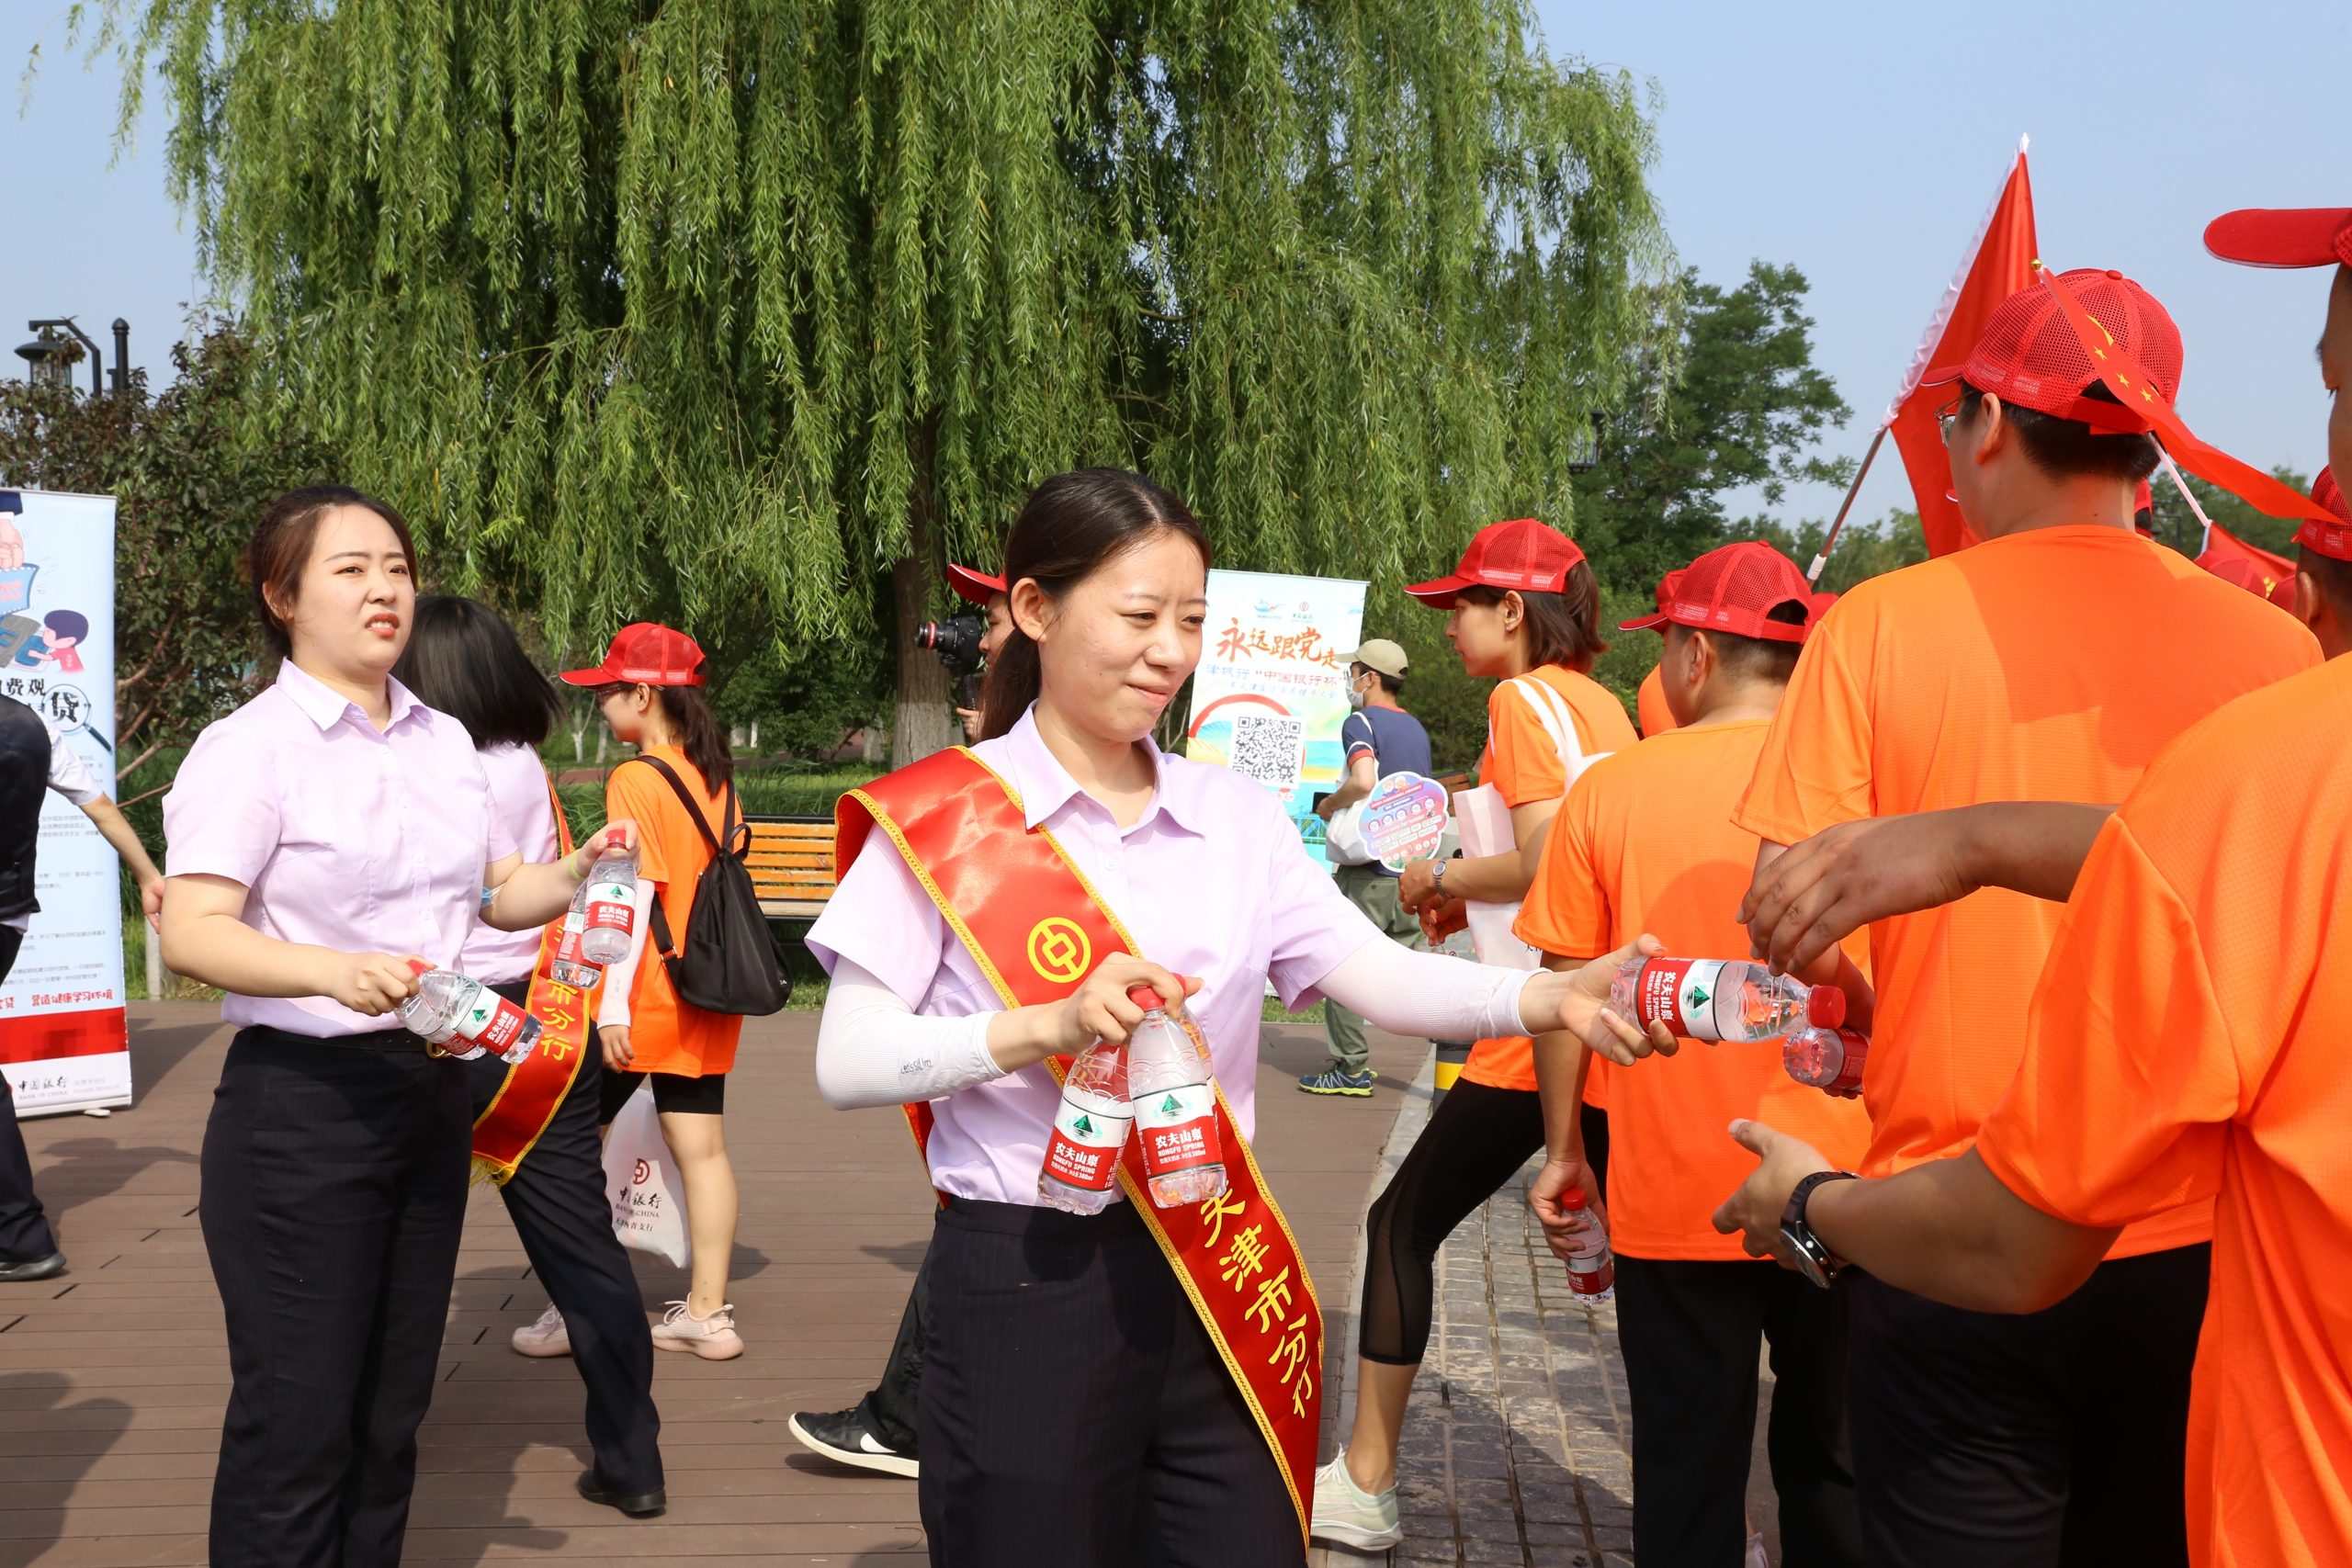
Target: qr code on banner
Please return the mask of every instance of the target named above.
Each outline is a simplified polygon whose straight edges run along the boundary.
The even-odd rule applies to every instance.
[[[1293,717],[1264,714],[1245,714],[1235,716],[1230,767],[1283,795],[1293,791],[1299,782],[1303,763],[1304,722]]]

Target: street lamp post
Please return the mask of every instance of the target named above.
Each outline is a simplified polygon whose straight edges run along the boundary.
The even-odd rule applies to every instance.
[[[90,356],[93,397],[105,395],[107,376],[101,348],[70,316],[30,321],[27,326],[38,335],[15,351],[28,362],[32,378],[64,381],[71,378],[65,362],[57,358],[66,346],[57,334],[61,328],[80,344]],[[112,323],[116,360],[111,375],[114,394],[121,397],[129,391],[128,344],[130,328],[127,320],[118,317]]]

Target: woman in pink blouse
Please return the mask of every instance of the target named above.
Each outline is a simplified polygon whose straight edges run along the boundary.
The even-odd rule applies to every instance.
[[[422,1420],[436,1369],[468,1188],[470,1112],[460,1065],[432,1057],[392,1011],[413,990],[419,965],[455,967],[478,919],[502,930],[528,930],[560,916],[602,845],[634,841],[629,824],[613,823],[565,862],[526,865],[500,818],[468,732],[389,678],[413,621],[414,554],[405,525],[389,505],[345,487],[314,487],[285,494],[267,507],[245,556],[265,640],[282,661],[275,683],[198,737],[164,804],[168,852],[161,938],[171,967],[224,990],[223,1017],[236,1025],[203,1144],[200,1221],[226,1316],[232,1381],[210,1508],[211,1561],[246,1564],[391,1565],[400,1562]]]
[[[1059,1096],[1045,1059],[1126,1036],[1142,1016],[1127,989],[1149,985],[1200,1026],[1239,1133],[1253,1129],[1261,998],[1268,979],[1294,1009],[1327,994],[1397,1032],[1442,1038],[1628,1029],[1600,1012],[1616,954],[1577,976],[1500,970],[1396,949],[1313,863],[1273,796],[1245,776],[1160,754],[1149,735],[1200,658],[1209,549],[1204,534],[1178,500],[1139,475],[1098,468],[1052,478],[1029,498],[1007,547],[1012,631],[990,671],[978,758],[1017,795],[1021,827],[1044,830],[1132,936],[1138,956],[1108,956],[1062,1001],[1007,1008],[904,860],[877,834],[854,862],[808,942],[832,977],[816,1059],[820,1091],[837,1108],[930,1100],[929,1178],[946,1200],[935,1224],[920,1434],[922,1512],[934,1565],[1091,1568],[1142,1562],[1296,1564],[1305,1559],[1299,1515],[1272,1451],[1170,1265],[1129,1202],[1084,1217],[1039,1205],[1038,1175]]]

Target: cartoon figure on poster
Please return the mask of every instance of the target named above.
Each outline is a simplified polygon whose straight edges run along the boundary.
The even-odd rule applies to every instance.
[[[1313,810],[1316,796],[1338,788],[1345,764],[1339,732],[1348,714],[1345,654],[1359,643],[1365,583],[1360,581],[1211,570],[1204,655],[1195,674],[1185,754],[1190,760],[1232,767],[1276,791],[1311,852],[1323,860],[1323,825]]]
[[[0,1070],[9,1074],[19,1114],[128,1103],[130,1087],[124,1011],[120,887],[117,858],[82,813],[54,795],[44,804],[35,866],[39,910],[26,929],[24,946],[0,991]],[[115,791],[113,660],[113,499],[0,489],[0,694],[33,708],[58,731],[57,744],[74,749],[107,795]]]
[[[1329,823],[1327,845],[1331,859],[1345,863],[1375,863],[1400,874],[1407,862],[1438,856],[1449,825],[1449,798],[1439,782],[1407,771],[1384,775],[1363,799],[1336,814]]]

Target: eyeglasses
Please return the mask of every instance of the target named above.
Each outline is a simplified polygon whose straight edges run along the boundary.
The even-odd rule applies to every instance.
[[[1941,439],[1948,445],[1951,440],[1953,430],[1961,415],[1962,406],[1968,397],[1968,391],[1964,388],[1954,394],[1951,400],[1939,410],[1937,417]]]

